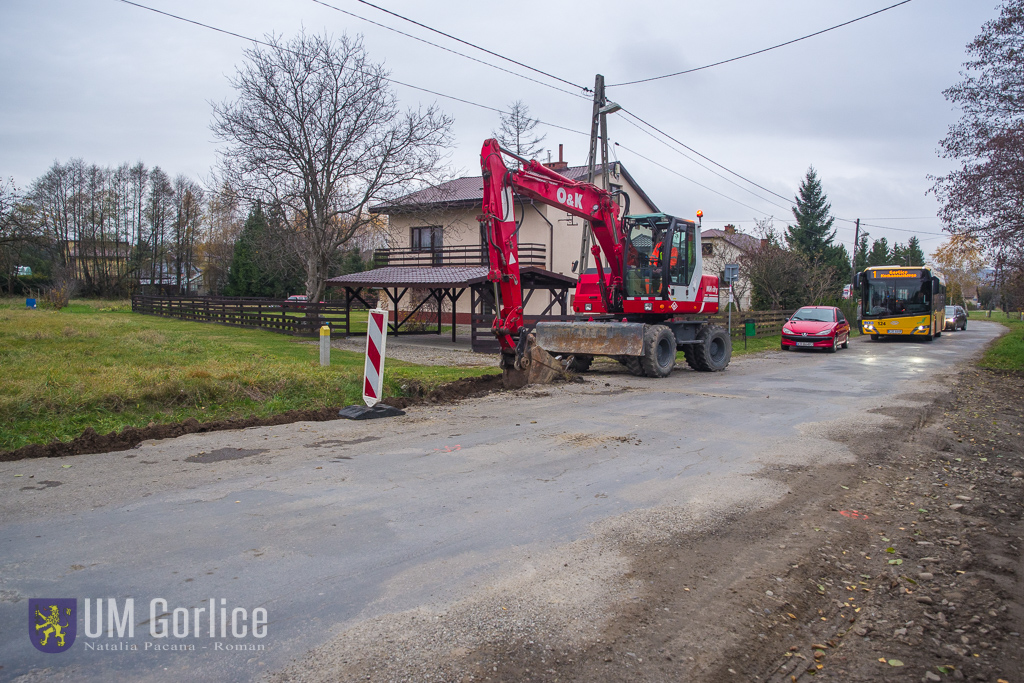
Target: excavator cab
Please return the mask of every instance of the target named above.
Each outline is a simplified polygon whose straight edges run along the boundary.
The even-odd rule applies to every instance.
[[[671,296],[673,287],[687,287],[696,269],[695,223],[663,214],[630,215],[624,218],[623,231],[627,238],[627,247],[624,251],[624,285],[626,298],[653,297],[661,299],[676,298]]]

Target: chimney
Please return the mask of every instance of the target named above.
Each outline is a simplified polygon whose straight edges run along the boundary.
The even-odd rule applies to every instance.
[[[760,241],[760,247],[762,250],[767,248],[769,240],[766,238],[761,238]]]
[[[728,224],[724,226],[724,232],[728,234],[735,234],[736,232],[736,226],[731,224]]]
[[[568,163],[563,160],[563,144],[559,144],[558,162],[549,162],[544,165],[550,169],[556,171],[562,171],[568,168]]]

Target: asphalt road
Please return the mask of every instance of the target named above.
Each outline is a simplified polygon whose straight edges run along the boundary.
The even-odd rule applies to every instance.
[[[497,579],[520,572],[527,559],[593,534],[596,527],[631,511],[666,506],[723,509],[728,506],[767,504],[786,492],[752,475],[776,463],[824,464],[852,457],[835,435],[884,420],[879,408],[914,405],[915,398],[937,392],[946,374],[1000,333],[998,325],[972,321],[967,331],[945,334],[931,343],[873,343],[861,338],[837,353],[777,352],[737,360],[724,373],[704,374],[681,369],[665,380],[641,379],[610,371],[588,373],[586,383],[534,388],[446,406],[413,408],[406,417],[370,422],[304,423],[150,442],[127,452],[0,464],[0,680],[247,680],[282,667],[342,631],[372,617],[464,599]],[[33,649],[28,637],[28,598],[78,598],[77,642],[66,652],[48,655]],[[209,600],[228,611],[245,609],[246,637],[209,634]],[[107,634],[107,603],[113,597],[122,611],[126,598],[134,599],[134,637]],[[86,636],[83,602],[103,598],[103,636]],[[253,638],[251,616],[258,607],[266,610],[265,637]],[[162,638],[150,635],[152,600],[157,624],[178,632]],[[170,645],[195,647],[191,650],[157,650]]]

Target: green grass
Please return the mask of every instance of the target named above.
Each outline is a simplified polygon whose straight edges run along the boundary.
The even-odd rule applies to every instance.
[[[1000,323],[1009,328],[1009,332],[998,339],[987,349],[979,365],[984,367],[1003,370],[1024,371],[1024,324],[1014,312],[1008,316],[1000,311],[993,311],[990,319],[985,311],[972,311],[969,316],[968,327],[972,321],[980,321],[989,320]]]
[[[332,366],[321,369],[317,344],[276,333],[132,314],[128,301],[78,301],[62,311],[25,309],[23,299],[0,299],[0,450],[77,437],[89,426],[101,433],[155,423],[170,423],[192,418],[202,421],[242,417],[264,417],[294,409],[317,409],[361,402],[362,354],[332,349]],[[390,360],[385,377],[385,395],[402,395],[401,385],[414,381],[429,387],[461,378],[493,373],[495,369],[424,366]]]

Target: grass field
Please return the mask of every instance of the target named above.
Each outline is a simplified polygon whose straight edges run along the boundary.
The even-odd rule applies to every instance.
[[[101,434],[130,426],[177,422],[191,417],[201,421],[242,417],[264,417],[290,410],[311,410],[360,402],[363,355],[334,349],[330,368],[319,367],[319,347],[306,340],[269,332],[132,314],[128,302],[75,300],[66,310],[25,310],[24,299],[0,301],[0,450],[75,438],[89,426]],[[428,387],[462,378],[494,373],[494,368],[457,368],[416,365],[390,360],[385,377],[385,395],[402,395],[401,385],[414,381]]]
[[[1005,370],[1024,371],[1024,324],[1015,312],[1008,316],[1000,311],[994,311],[989,319],[987,312],[977,311],[971,311],[968,321],[968,329],[972,321],[987,320],[1000,323],[1009,328],[1009,332],[994,342],[984,355],[980,363],[984,367]]]

